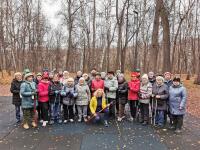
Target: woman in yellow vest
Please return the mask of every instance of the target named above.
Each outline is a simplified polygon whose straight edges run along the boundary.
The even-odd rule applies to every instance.
[[[108,127],[108,123],[109,111],[108,106],[109,108],[109,104],[107,105],[106,103],[105,94],[103,90],[104,89],[98,89],[94,94],[94,95],[91,100],[90,103],[90,109],[91,113],[94,117],[93,122],[96,123],[102,121],[103,121],[105,126]]]

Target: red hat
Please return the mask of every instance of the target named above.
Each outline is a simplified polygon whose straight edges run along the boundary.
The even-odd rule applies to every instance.
[[[131,77],[135,76],[136,78],[138,75],[138,73],[136,72],[132,72],[131,75]]]
[[[49,76],[48,72],[44,72],[42,76],[43,79],[48,79],[49,77]]]

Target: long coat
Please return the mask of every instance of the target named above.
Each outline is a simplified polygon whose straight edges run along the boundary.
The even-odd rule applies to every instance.
[[[15,79],[14,78],[11,84],[10,91],[13,95],[12,100],[12,104],[19,106],[21,105],[20,91],[20,87],[23,81],[19,81]]]
[[[76,87],[77,93],[78,93],[76,101],[76,105],[88,105],[90,100],[90,94],[91,96],[90,91],[90,90],[87,84],[86,83],[83,85],[77,84]]]
[[[128,83],[125,81],[121,82],[122,83],[118,82],[118,83],[117,98],[120,104],[126,104],[128,99]]]
[[[152,92],[156,97],[156,95],[160,95],[160,97],[161,98],[157,99],[157,110],[167,110],[167,100],[169,96],[169,91],[168,86],[163,83],[164,84],[160,85],[154,84],[153,87],[153,92]],[[154,104],[154,109],[155,107],[155,102]]]
[[[70,86],[68,85],[64,85],[62,89],[61,94],[63,101],[63,105],[74,105],[75,103],[75,98],[76,98],[78,94],[77,95],[77,91],[74,85]]]
[[[149,83],[145,85],[141,84],[140,87],[140,101],[139,99],[140,103],[149,104],[150,102],[150,98],[152,94],[152,85],[149,81]]]
[[[36,87],[35,82],[31,82],[25,81],[21,84],[20,91],[20,93],[22,97],[22,108],[33,108],[34,106],[34,97],[32,96],[32,92],[35,91],[36,91]]]
[[[105,81],[105,88],[109,89],[110,90],[106,91],[106,96],[107,98],[111,98],[115,99],[116,97],[116,92],[118,88],[118,83],[117,79],[113,77],[112,79],[107,78]]]
[[[176,87],[172,85],[169,90],[169,99],[170,113],[174,115],[184,115],[186,110],[186,99],[187,101],[186,94],[186,88],[181,85],[177,87]]]
[[[62,84],[59,82],[53,82],[51,83],[50,83],[48,91],[49,91],[49,102],[52,103],[57,103],[61,101],[60,97],[60,93],[56,94],[55,91],[57,91],[61,92],[62,88]]]

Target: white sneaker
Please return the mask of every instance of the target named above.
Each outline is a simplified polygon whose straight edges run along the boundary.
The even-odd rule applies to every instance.
[[[117,119],[118,122],[121,122],[122,120],[121,116],[120,118],[119,116]]]
[[[64,120],[64,123],[67,123],[67,120]]]
[[[70,122],[74,122],[74,120],[73,119],[69,119]]]
[[[78,122],[81,122],[83,120],[80,118],[79,117]]]
[[[41,123],[43,123],[43,120],[38,121]]]
[[[48,122],[49,121],[43,121],[43,122],[42,126],[45,127],[46,127],[46,126]]]

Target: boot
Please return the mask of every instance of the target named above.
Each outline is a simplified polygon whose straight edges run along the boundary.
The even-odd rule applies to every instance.
[[[29,129],[29,126],[26,122],[23,126],[24,129]]]
[[[33,128],[37,127],[37,125],[35,121],[32,122],[32,127],[35,127]]]
[[[104,122],[104,126],[107,127],[109,126],[108,121],[106,119]]]

